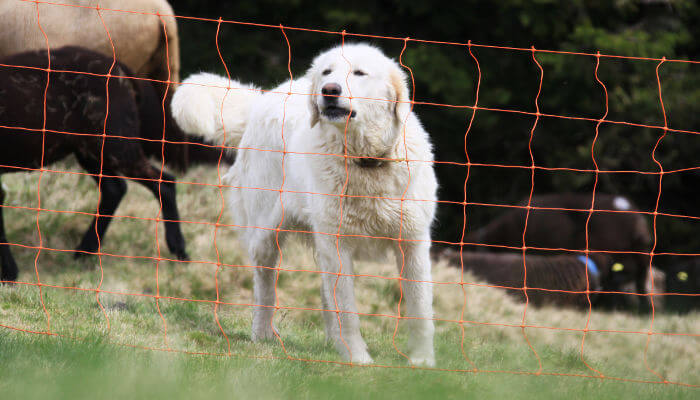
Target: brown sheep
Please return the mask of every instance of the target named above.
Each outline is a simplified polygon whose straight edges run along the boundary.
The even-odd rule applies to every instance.
[[[64,5],[38,3],[39,20],[37,20],[37,3],[17,1],[0,1],[0,58],[27,51],[47,49],[46,39],[39,26],[45,31],[51,50],[65,46],[78,46],[101,53],[109,58],[113,57],[113,45],[117,60],[129,68],[136,76],[155,80],[172,82],[169,87],[163,83],[154,83],[161,101],[167,90],[168,98],[165,103],[167,119],[171,120],[171,114],[167,109],[170,103],[169,99],[180,80],[180,50],[177,24],[172,7],[167,0],[63,0]],[[190,161],[210,162],[217,163],[221,150],[196,144],[189,145],[165,143],[166,162],[185,171]],[[172,121],[168,121],[166,141],[203,143],[200,138],[188,138]],[[104,26],[95,8],[99,4],[100,9],[137,11],[137,13],[101,10]],[[231,156],[225,156],[226,162],[232,162]],[[105,25],[110,33],[108,37]]]
[[[528,255],[525,258],[527,269],[527,295],[530,303],[537,306],[550,305],[587,309],[589,305],[585,292],[587,290],[586,279],[586,261],[584,256],[568,255]],[[476,276],[492,285],[519,289],[505,289],[508,293],[521,301],[525,302],[523,287],[523,255],[516,253],[502,253],[463,251],[462,258],[465,271],[470,271]],[[598,254],[591,254],[588,264],[588,291],[600,291],[600,281],[606,279],[612,262],[609,256]],[[443,249],[438,256],[445,257],[451,265],[460,266],[460,252],[452,249]],[[591,304],[595,306],[599,298],[598,293],[590,293]],[[562,291],[584,292],[585,293],[567,293]]]
[[[177,26],[172,6],[165,0],[63,0],[64,4],[83,6],[77,7],[38,3],[40,27],[46,32],[51,49],[71,45],[78,45],[111,57],[113,53],[111,43],[95,8],[98,4],[103,9],[126,10],[165,15],[162,19],[167,35],[167,57],[165,37],[159,16],[111,11],[101,11],[102,17],[111,37],[118,60],[139,76],[163,81],[168,80],[168,64],[170,71],[170,81],[179,82],[180,65],[179,42]],[[0,32],[0,57],[25,51],[46,49],[46,40],[37,21],[37,3],[16,1],[3,1],[0,5],[0,23],[3,28]]]
[[[59,70],[80,71],[85,73],[52,72],[48,78],[46,72],[36,68],[46,68],[48,60],[44,51],[27,52],[0,59],[0,63],[13,66],[0,66],[0,126],[0,143],[6,144],[0,148],[0,174],[33,170],[49,165],[70,155],[75,155],[79,164],[90,173],[99,186],[101,194],[98,213],[86,231],[75,253],[76,257],[96,252],[103,240],[112,216],[126,192],[127,184],[122,177],[137,178],[135,182],[147,188],[161,204],[167,245],[176,258],[183,260],[188,258],[185,248],[185,240],[180,229],[176,197],[175,177],[153,166],[147,156],[150,150],[138,137],[158,136],[162,131],[161,107],[151,83],[122,78],[131,74],[128,68],[118,63],[112,68],[112,58],[79,47],[64,47],[51,50],[51,66]],[[4,195],[0,184],[0,280],[7,282],[16,281],[18,270],[4,232],[2,203]],[[103,75],[111,70],[109,82]],[[82,133],[83,135],[67,134],[59,132]],[[105,137],[99,136],[104,129]]]
[[[526,241],[526,246],[551,249],[582,250],[586,248],[585,233],[586,221],[591,203],[591,194],[564,193],[532,196],[531,207],[574,209],[584,211],[552,210],[530,209]],[[594,212],[589,223],[589,250],[616,252],[649,252],[651,248],[651,234],[644,215],[624,211],[632,211],[636,209],[626,197],[596,193],[595,210],[610,210],[618,212]],[[485,226],[469,233],[464,241],[468,243],[521,247],[526,215],[526,208],[514,208],[508,210]],[[615,273],[606,272],[606,277],[601,281],[602,291],[623,291],[622,286],[630,282],[635,283],[635,291],[640,294],[646,293],[645,287],[649,265],[649,256],[641,254],[617,253],[607,253],[613,260],[611,265],[616,265]],[[625,295],[604,295],[605,301],[610,308],[629,304]],[[527,252],[551,255],[558,252],[529,250]],[[640,310],[648,310],[648,302],[639,302]],[[478,246],[481,250],[498,251],[498,247],[486,247]],[[528,205],[526,200],[519,205]],[[571,256],[571,252],[560,252]]]

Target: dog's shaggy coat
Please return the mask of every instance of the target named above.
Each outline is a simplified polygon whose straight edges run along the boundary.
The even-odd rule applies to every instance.
[[[344,359],[359,363],[373,362],[359,329],[359,320],[353,292],[353,258],[378,258],[390,248],[395,252],[402,285],[406,322],[409,327],[408,357],[413,364],[434,365],[431,279],[429,251],[431,223],[434,217],[437,184],[433,169],[433,157],[428,135],[411,109],[405,75],[397,63],[386,57],[379,49],[363,44],[346,45],[319,54],[305,75],[263,94],[255,88],[209,74],[198,74],[186,79],[173,98],[172,108],[175,119],[186,132],[203,135],[215,142],[237,146],[237,160],[226,175],[229,192],[229,205],[235,224],[243,227],[241,237],[246,245],[253,265],[268,268],[256,268],[254,281],[255,305],[252,332],[253,340],[275,337],[276,333],[271,321],[275,307],[275,268],[279,262],[278,241],[288,229],[308,231],[313,243],[317,263],[323,272],[321,296],[324,312],[326,333]]]

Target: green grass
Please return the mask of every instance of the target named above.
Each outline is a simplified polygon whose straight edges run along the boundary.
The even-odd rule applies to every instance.
[[[0,354],[0,361],[5,367],[0,385],[3,398],[42,399],[53,398],[91,399],[140,398],[159,399],[266,398],[327,398],[331,399],[364,398],[410,399],[417,398],[525,398],[558,399],[566,396],[570,398],[621,399],[696,398],[696,390],[672,386],[640,384],[554,376],[524,376],[489,373],[462,373],[364,367],[351,367],[283,360],[257,360],[233,356],[229,358],[165,353],[130,349],[111,345],[103,337],[92,337],[78,342],[61,338],[29,336],[4,332],[0,337],[3,350]],[[505,356],[514,356],[520,353],[506,351]],[[323,347],[313,343],[314,348]]]
[[[535,352],[530,349],[520,328],[524,307],[498,289],[468,286],[464,345],[460,325],[438,320],[436,342],[437,369],[470,370],[461,348],[479,370],[525,373],[412,370],[393,346],[394,318],[361,316],[363,333],[377,365],[390,367],[350,367],[334,363],[291,361],[284,357],[336,362],[340,359],[324,337],[320,313],[294,308],[320,308],[318,273],[282,271],[278,291],[282,307],[274,318],[284,343],[284,350],[278,342],[252,343],[249,336],[252,269],[226,266],[219,270],[211,263],[196,262],[185,264],[164,261],[157,264],[160,296],[206,301],[195,302],[164,298],[158,301],[163,320],[156,309],[156,264],[154,260],[105,256],[97,257],[74,261],[70,253],[42,250],[37,263],[41,283],[73,289],[43,287],[40,298],[37,286],[23,284],[0,288],[0,324],[22,330],[47,331],[49,321],[41,305],[42,298],[50,319],[51,337],[0,327],[0,365],[5,366],[0,383],[1,398],[288,398],[493,398],[500,396],[519,398],[697,398],[697,389],[679,386],[553,375],[595,375],[582,361],[580,331],[531,327],[524,331]],[[634,331],[643,333],[588,332],[582,358],[606,376],[636,380],[657,380],[644,363],[669,380],[700,385],[697,364],[700,354],[696,336],[652,335],[645,353],[651,317],[617,313],[592,312],[590,329]],[[93,181],[85,177],[45,174],[41,181],[42,207],[49,209],[91,211],[97,206]],[[156,256],[155,225],[150,220],[115,219],[104,242],[103,252],[129,256]],[[72,249],[91,220],[88,216],[46,212],[39,214],[43,245],[54,249]],[[396,312],[398,288],[394,279],[358,278],[356,283],[360,312],[391,315]],[[219,212],[218,188],[179,184],[178,200],[184,220],[215,222]],[[583,329],[588,315],[580,311],[529,307],[526,317],[527,324],[545,327]],[[9,241],[32,246],[39,244],[34,210],[5,209]],[[183,224],[192,260],[216,261],[212,225]],[[8,192],[7,205],[35,206],[37,174],[15,174],[2,177]],[[435,285],[435,314],[440,319],[459,320],[464,300],[459,284]],[[129,193],[116,214],[152,218],[157,214],[157,202],[142,188],[129,183]],[[679,316],[656,313],[653,332],[699,333],[700,315]],[[232,229],[224,227],[217,231],[217,244],[224,263],[244,266],[246,260]],[[291,242],[284,250],[284,267],[314,271],[313,258],[301,243]],[[20,282],[36,283],[35,249],[12,247],[21,269]],[[389,261],[358,263],[357,272],[385,277],[395,277],[396,270]],[[216,171],[197,167],[179,180],[216,183]],[[441,282],[458,282],[458,271],[440,262],[434,266],[434,280]],[[216,300],[215,274],[218,279],[220,301],[238,305],[222,305],[216,310],[225,335],[216,323],[213,304],[205,300]],[[105,309],[106,319],[94,294],[104,272],[100,302]],[[404,349],[405,333],[399,328],[395,346]],[[159,226],[161,253],[168,257]],[[530,375],[539,369],[538,356],[544,375]],[[171,349],[175,352],[143,349]]]

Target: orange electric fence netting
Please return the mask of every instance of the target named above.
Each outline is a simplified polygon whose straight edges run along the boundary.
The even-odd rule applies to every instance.
[[[442,42],[407,38],[400,38],[342,32],[337,32],[276,25],[259,24],[239,21],[231,21],[173,15],[165,15],[136,11],[111,9],[78,5],[72,5],[32,0],[20,0],[36,5],[37,22],[46,40],[47,54],[51,53],[50,41],[43,28],[39,4],[57,7],[75,7],[94,10],[97,19],[99,18],[111,43],[110,33],[102,18],[104,12],[150,15],[160,19],[166,42],[166,53],[168,49],[164,18],[175,18],[185,20],[195,20],[216,23],[217,27],[215,40],[217,51],[230,82],[230,73],[219,48],[219,29],[222,24],[234,24],[251,26],[268,29],[281,33],[288,50],[288,68],[290,80],[294,78],[291,71],[291,47],[285,31],[304,31],[313,33],[339,36],[344,46],[346,37],[367,38],[403,41],[403,48],[399,57],[399,64],[408,71],[412,88],[411,106],[420,105],[468,109],[472,111],[464,136],[464,154],[467,162],[413,160],[379,159],[391,161],[411,162],[418,163],[423,162],[448,164],[466,167],[466,176],[464,182],[464,196],[462,201],[437,200],[437,203],[450,204],[462,207],[463,217],[460,242],[454,242],[434,240],[431,242],[459,246],[461,255],[464,246],[484,246],[509,249],[521,252],[524,256],[527,250],[556,251],[567,251],[577,254],[587,254],[597,252],[588,249],[589,223],[594,212],[625,213],[636,213],[651,216],[653,223],[653,245],[650,252],[628,251],[605,251],[605,253],[640,254],[649,256],[649,270],[651,271],[653,257],[659,255],[700,256],[700,254],[688,253],[656,253],[656,221],[658,216],[696,220],[700,220],[700,216],[682,215],[658,212],[661,193],[663,175],[699,169],[698,167],[670,170],[665,170],[656,157],[656,151],[660,143],[668,133],[678,133],[700,135],[697,131],[674,129],[667,125],[666,116],[662,94],[662,86],[658,72],[664,63],[685,63],[700,64],[700,61],[662,59],[643,57],[631,57],[612,55],[546,50],[476,44],[469,41],[465,43]],[[3,328],[36,334],[66,337],[73,339],[81,339],[70,335],[57,333],[52,330],[51,315],[44,302],[44,289],[63,289],[77,291],[92,292],[106,322],[109,331],[110,319],[100,299],[100,294],[109,294],[140,297],[153,300],[161,320],[163,328],[163,347],[145,346],[126,343],[117,343],[125,346],[171,352],[269,359],[285,358],[291,360],[310,362],[318,362],[349,365],[350,363],[329,360],[311,359],[295,357],[287,352],[284,341],[278,333],[274,332],[284,352],[285,357],[267,356],[259,356],[248,354],[232,354],[230,339],[219,319],[219,306],[237,306],[252,307],[256,304],[222,301],[220,296],[219,273],[223,267],[234,268],[269,268],[276,271],[277,276],[275,286],[276,291],[280,272],[299,272],[336,275],[336,282],[342,276],[365,277],[397,281],[400,294],[395,314],[355,312],[356,314],[393,319],[396,323],[392,338],[392,344],[398,353],[407,358],[397,347],[395,341],[399,320],[413,317],[401,316],[401,302],[403,295],[401,283],[410,279],[400,277],[391,277],[368,274],[343,274],[342,269],[337,273],[318,271],[305,268],[296,268],[282,267],[282,253],[280,248],[280,259],[277,267],[234,264],[224,263],[216,243],[218,228],[227,227],[262,229],[271,229],[254,226],[246,226],[222,223],[224,208],[224,189],[232,187],[222,183],[221,164],[225,150],[240,148],[221,145],[214,145],[181,141],[170,141],[165,139],[165,123],[161,140],[136,137],[113,136],[107,133],[107,117],[105,116],[103,132],[69,132],[46,129],[46,96],[50,83],[51,73],[85,74],[106,78],[105,89],[108,87],[110,79],[130,79],[151,81],[166,85],[166,91],[161,100],[162,114],[164,122],[166,117],[166,100],[171,84],[183,84],[169,79],[165,81],[140,77],[111,75],[112,69],[117,62],[115,50],[112,43],[112,67],[107,75],[75,71],[66,71],[51,68],[51,57],[47,56],[48,62],[47,68],[0,64],[3,67],[32,69],[46,72],[47,81],[43,100],[44,104],[43,123],[41,129],[18,126],[10,126],[0,125],[0,128],[29,131],[39,131],[44,135],[48,133],[88,136],[102,138],[102,156],[103,156],[105,137],[155,142],[161,143],[162,162],[160,166],[161,174],[157,182],[172,182],[162,178],[165,161],[165,143],[171,144],[201,146],[221,150],[217,168],[218,184],[199,182],[178,182],[182,185],[196,185],[207,186],[218,189],[221,203],[221,208],[216,222],[183,220],[179,221],[171,221],[160,217],[163,206],[161,198],[159,214],[153,218],[124,215],[114,215],[113,218],[127,218],[155,222],[156,228],[155,248],[158,256],[138,256],[106,253],[102,251],[98,233],[98,251],[93,253],[99,259],[100,279],[96,288],[62,286],[42,283],[39,271],[39,258],[42,251],[57,252],[69,252],[73,250],[45,247],[39,222],[39,215],[44,212],[61,213],[72,213],[95,217],[99,217],[99,207],[96,213],[57,210],[42,208],[40,185],[44,172],[90,176],[96,178],[99,193],[103,178],[146,179],[102,174],[102,163],[100,163],[100,174],[94,174],[79,172],[52,170],[44,166],[44,151],[43,147],[40,168],[26,168],[7,165],[0,165],[3,168],[39,172],[37,207],[0,205],[5,208],[13,208],[36,212],[36,222],[38,238],[38,245],[34,246],[16,243],[2,243],[6,245],[36,250],[34,265],[36,282],[17,281],[16,284],[37,287],[39,296],[46,322],[46,328],[42,330],[27,329],[0,323]],[[670,295],[683,296],[698,296],[698,294],[664,293],[646,294],[593,290],[589,287],[584,291],[572,291],[531,287],[512,287],[469,282],[464,281],[463,267],[459,281],[414,281],[439,285],[452,285],[460,287],[463,295],[460,319],[431,318],[435,321],[458,324],[461,330],[460,351],[469,368],[431,368],[408,365],[404,366],[388,365],[366,365],[366,367],[403,368],[416,368],[439,371],[466,372],[482,372],[533,375],[570,376],[637,382],[671,384],[694,387],[699,385],[682,382],[670,381],[648,363],[646,355],[650,342],[654,336],[684,336],[694,338],[700,337],[699,333],[685,332],[662,332],[654,331],[655,310],[653,297]],[[467,206],[478,206],[526,209],[525,230],[531,210],[554,210],[587,213],[586,226],[586,250],[558,249],[526,246],[524,230],[522,236],[522,246],[491,245],[465,242],[467,227]],[[415,84],[411,68],[405,65],[402,58],[408,42],[462,47],[472,59],[478,73],[475,87],[476,91],[474,105],[454,105],[415,101]],[[549,114],[541,113],[539,107],[539,97],[542,90],[544,71],[537,57],[539,53],[564,54],[594,58],[596,62],[594,78],[605,94],[605,112],[598,119],[594,118]],[[620,121],[608,120],[608,90],[597,74],[601,58],[610,58],[652,61],[657,62],[656,74],[659,102],[664,118],[663,126]],[[533,62],[539,70],[539,88],[534,101],[536,112],[519,110],[483,107],[479,105],[479,93],[481,82],[481,69],[478,59],[472,51],[473,48],[488,48],[502,51],[530,53]],[[472,163],[467,148],[467,141],[477,110],[504,113],[514,113],[534,117],[529,136],[529,145],[530,165],[515,165]],[[536,165],[532,151],[532,141],[540,118],[552,118],[595,122],[595,135],[591,147],[591,158],[595,169],[555,168]],[[468,356],[469,351],[465,347],[465,324],[514,328],[519,328],[530,350],[537,360],[538,368],[533,371],[480,369]],[[628,170],[599,170],[594,151],[600,127],[603,123],[653,129],[662,131],[652,152],[652,157],[659,170],[655,172]],[[225,338],[227,349],[222,353],[197,352],[172,348],[168,341],[168,325],[160,307],[160,300],[173,300],[213,305],[213,313],[221,335]],[[659,379],[650,380],[606,375],[587,363],[584,354],[584,346],[589,332],[604,332],[634,335],[646,335],[646,343],[644,351],[644,360],[646,369]],[[658,175],[658,190],[654,211],[627,211],[594,209],[595,199],[599,175],[615,173],[651,175]],[[467,198],[467,186],[469,182],[471,167],[483,167],[530,170],[531,182],[528,202],[526,206],[477,202],[470,202]],[[534,189],[535,170],[583,172],[595,174],[590,209],[555,208],[551,207],[536,207],[531,205]],[[646,331],[603,329],[590,329],[590,323],[592,310],[590,294],[613,293],[638,296],[648,296],[651,304],[651,314],[649,327]],[[586,294],[588,306],[585,328],[573,328],[528,324],[527,317],[529,301],[528,291],[559,292],[575,294]],[[187,224],[202,224],[214,227],[214,246],[216,253],[216,261],[206,260],[175,260],[161,255],[158,237],[158,226],[159,222],[179,222]],[[525,303],[520,324],[497,323],[465,319],[465,313],[467,305],[467,294],[464,285],[497,288],[522,292],[525,297]],[[161,295],[159,271],[161,261],[208,264],[216,267],[215,280],[216,300],[207,300]],[[539,354],[530,342],[528,336],[534,329],[556,330],[580,333],[581,337],[579,358],[591,373],[565,373],[544,371]],[[140,259],[155,261],[155,293],[132,293],[102,289],[104,274],[102,263],[102,256]],[[410,198],[405,196],[408,187],[401,198],[325,193],[317,193],[297,192],[285,189],[283,176],[281,188],[275,189],[247,186],[243,189],[274,191],[280,194],[280,203],[283,208],[282,192],[303,193],[316,195],[337,197],[339,202],[340,220],[342,221],[342,199],[351,197],[373,199],[384,199],[404,202],[408,201],[419,202],[432,200]],[[402,238],[400,232],[398,237],[375,237],[363,235],[345,235],[340,232],[340,224],[338,232],[316,232],[301,230],[283,229],[281,220],[276,229],[272,229],[278,237],[281,232],[297,232],[307,234],[316,234],[334,236],[338,241],[341,236],[363,237],[378,240],[389,240],[399,242],[413,240]],[[278,295],[273,310],[326,311],[334,312],[338,315],[344,311],[336,309],[326,309],[311,307],[298,307],[280,304]],[[286,151],[286,147],[281,151],[283,161],[288,154],[319,155],[344,158],[346,162],[346,186],[348,182],[347,160],[356,157],[348,154],[298,153]],[[293,95],[318,95],[306,93],[293,93],[290,86],[289,92],[284,93],[288,98]],[[527,265],[523,256],[524,280],[527,284]],[[229,87],[223,89],[232,90],[250,90],[252,89]],[[107,90],[107,110],[109,110],[109,91]],[[350,97],[355,99],[378,100],[383,101],[387,100]],[[279,151],[266,149],[251,149],[258,151]],[[221,108],[221,117],[223,125],[223,102]],[[284,132],[280,133],[284,144]],[[586,268],[586,278],[588,278],[588,269]],[[400,218],[403,223],[403,213]]]

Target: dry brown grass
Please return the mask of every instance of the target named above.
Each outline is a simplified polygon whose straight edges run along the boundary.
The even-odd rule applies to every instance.
[[[200,222],[182,224],[191,259],[204,262],[181,263],[164,261],[157,264],[160,295],[187,299],[216,300],[215,274],[218,279],[220,301],[245,305],[252,301],[252,271],[231,227],[218,227],[216,235],[221,262],[239,267],[222,266],[217,275],[214,226],[222,206],[217,187],[179,184],[178,200],[182,220]],[[589,329],[642,332],[638,333],[588,332],[583,349],[583,358],[602,373],[641,379],[656,379],[645,367],[645,363],[669,379],[698,384],[697,364],[700,354],[697,336],[646,335],[652,325],[650,316],[593,311],[590,315]],[[459,283],[435,285],[435,317],[439,320],[459,320],[464,308],[465,353],[482,369],[538,370],[537,357],[528,347],[521,328],[525,307],[499,289],[465,284],[466,301]],[[582,332],[564,329],[584,329],[588,315],[582,311],[527,307],[525,324],[539,327],[524,330],[538,355],[546,360],[544,370],[589,372],[581,362]],[[163,345],[163,325],[151,298],[104,294],[100,298],[107,307],[111,325],[110,338],[117,342],[153,346]],[[224,342],[213,317],[213,305],[199,302],[187,308],[181,301],[161,300],[168,325],[169,346],[196,351],[221,351]],[[52,315],[53,329],[77,336],[107,327],[92,293],[48,288],[43,290]],[[45,173],[41,185],[41,206],[46,209],[94,212],[97,196],[93,181],[85,176]],[[156,294],[156,264],[155,260],[102,256],[103,290],[121,293]],[[69,253],[42,250],[37,264],[42,283],[83,288],[96,288],[100,280],[99,258],[74,261]],[[102,250],[113,255],[157,257],[154,222],[120,217],[112,223]],[[20,286],[14,289],[3,289],[0,298],[0,323],[40,331],[47,325],[35,288]],[[44,247],[69,250],[77,244],[91,217],[45,211],[39,215]],[[399,292],[397,280],[365,277],[355,279],[361,313],[395,315]],[[320,308],[320,276],[312,272],[281,272],[278,290],[281,306]],[[248,306],[221,306],[218,312],[231,341],[245,343],[239,350],[259,355],[279,353],[276,344],[250,344],[247,340],[250,311]],[[323,331],[319,312],[280,309],[277,324],[281,331],[295,332],[292,340],[302,349],[304,340],[320,340]],[[39,243],[34,210],[5,209],[5,218],[10,242],[34,246]],[[9,206],[37,207],[37,173],[3,175]],[[458,323],[438,321],[438,361],[449,356],[452,367],[471,368],[461,355],[461,331]],[[129,191],[116,214],[152,219],[158,215],[158,203],[144,188],[130,182]],[[363,328],[372,348],[394,355],[390,339],[396,322],[393,317],[362,317]],[[700,314],[681,316],[656,313],[653,332],[699,334]],[[283,268],[316,271],[311,253],[300,241],[291,240],[283,250]],[[355,273],[390,278],[398,275],[391,256],[377,262],[358,262]],[[34,260],[36,249],[12,248],[21,268],[20,281],[35,282]],[[209,167],[195,167],[178,181],[217,184],[216,169]],[[433,266],[435,282],[460,282],[460,271],[441,261]],[[162,239],[163,227],[158,226],[161,255],[171,257]],[[67,161],[54,169],[76,171]],[[464,282],[480,284],[472,275],[465,273]],[[512,348],[518,349],[518,357],[507,356]],[[225,212],[221,223],[232,223]]]

